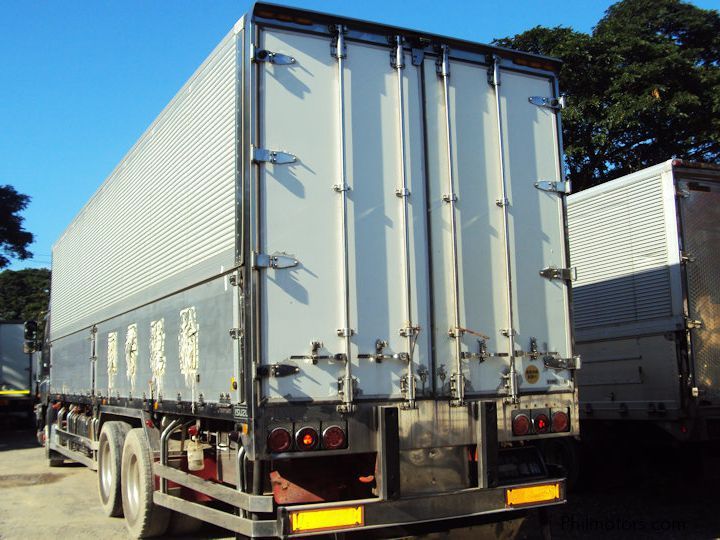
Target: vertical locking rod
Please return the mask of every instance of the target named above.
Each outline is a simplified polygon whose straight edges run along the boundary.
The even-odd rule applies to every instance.
[[[342,395],[343,403],[338,406],[338,411],[348,413],[353,411],[354,389],[352,381],[351,342],[352,331],[350,325],[349,268],[348,225],[347,226],[348,215],[346,161],[346,139],[344,93],[344,61],[346,56],[344,38],[345,28],[341,25],[336,25],[337,41],[335,52],[338,70],[338,115],[339,163],[340,189],[336,190],[340,194],[341,200],[342,258],[342,283],[343,293],[342,326],[337,333],[343,338],[345,355],[345,370],[342,387],[343,391]]]
[[[397,193],[402,202],[403,255],[403,269],[405,296],[405,324],[400,333],[406,338],[408,355],[407,376],[408,383],[406,396],[408,408],[415,408],[415,379],[413,359],[417,335],[417,329],[412,322],[412,302],[409,239],[408,200],[410,193],[408,189],[405,148],[405,122],[403,76],[404,61],[403,38],[399,34],[395,39],[396,43],[395,58],[395,66],[397,73],[398,111],[399,133],[399,168],[402,184]]]
[[[442,79],[443,86],[445,117],[447,162],[448,167],[447,176],[447,193],[443,200],[449,205],[450,213],[450,231],[452,239],[452,258],[453,262],[452,279],[453,307],[453,327],[450,331],[450,335],[455,339],[455,381],[452,404],[458,406],[464,405],[465,383],[462,367],[462,361],[461,338],[462,334],[460,320],[459,283],[456,212],[456,199],[454,175],[449,93],[449,53],[447,45],[442,45],[439,69],[439,74]]]
[[[491,81],[495,94],[496,115],[499,155],[499,172],[502,204],[498,204],[502,211],[504,237],[506,280],[507,278],[507,310],[508,316],[506,333],[509,343],[510,358],[509,387],[510,398],[513,403],[517,402],[518,396],[516,363],[514,341],[513,286],[512,279],[510,233],[508,211],[509,204],[505,166],[505,151],[502,121],[500,88],[501,84],[500,75],[500,58],[494,54],[492,58],[492,76]]]

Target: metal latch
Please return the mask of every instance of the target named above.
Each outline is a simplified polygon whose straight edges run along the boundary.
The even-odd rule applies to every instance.
[[[534,105],[549,108],[555,110],[560,110],[565,108],[567,104],[566,96],[563,95],[558,98],[551,98],[539,96],[532,96],[528,98],[529,102]]]
[[[571,192],[571,183],[568,181],[553,181],[541,180],[534,183],[534,186],[538,189],[543,191],[570,194]]]
[[[564,268],[548,267],[539,271],[540,276],[551,280],[555,279],[567,281],[577,281],[577,267]]]
[[[315,366],[319,360],[346,361],[346,356],[344,353],[328,354],[324,355],[318,354],[319,352],[324,346],[321,341],[311,341],[311,350],[309,354],[301,355],[294,355],[290,356],[290,360],[310,360]]]
[[[575,356],[568,358],[563,358],[556,356],[545,356],[543,359],[544,366],[549,368],[561,370],[577,370],[581,368],[581,356]]]
[[[695,329],[699,329],[703,328],[703,322],[700,320],[688,318],[685,318],[685,323],[686,329],[690,330]]]
[[[357,359],[368,359],[377,363],[381,363],[385,359],[398,359],[406,362],[410,360],[410,354],[402,352],[386,354],[384,350],[388,345],[387,341],[378,338],[375,343],[375,353],[371,354],[366,354],[362,353],[357,355]]]
[[[275,363],[271,365],[261,365],[256,367],[256,375],[261,378],[270,377],[283,377],[296,374],[300,372],[300,368],[292,365]]]
[[[260,163],[267,162],[275,164],[287,164],[296,162],[297,160],[295,155],[281,151],[270,150],[253,146],[251,148],[251,158],[253,162]]]
[[[267,268],[282,269],[294,267],[298,265],[299,261],[292,256],[282,253],[277,253],[270,255],[254,252],[252,252],[252,266],[254,269],[263,268]]]
[[[255,50],[253,45],[252,58],[254,62],[267,62],[278,65],[288,65],[296,63],[296,59],[288,55],[277,53],[263,49]]]

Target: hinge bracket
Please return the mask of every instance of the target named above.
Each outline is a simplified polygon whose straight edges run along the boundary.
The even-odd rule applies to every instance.
[[[258,163],[288,164],[298,161],[295,155],[281,151],[270,150],[253,146],[251,148],[251,158],[253,162]]]
[[[297,266],[300,262],[290,255],[282,253],[277,253],[270,255],[254,252],[252,252],[252,265],[253,269],[264,268],[285,269]]]
[[[553,181],[541,180],[535,182],[534,185],[536,188],[543,191],[560,193],[569,194],[571,193],[571,181]]]
[[[296,59],[288,55],[277,53],[263,49],[256,49],[254,45],[252,45],[251,55],[253,62],[266,62],[278,65],[290,65],[296,63]]]
[[[392,46],[390,52],[390,64],[392,68],[397,69],[401,69],[405,68],[404,52],[403,45],[404,39],[399,35],[391,39]]]
[[[331,56],[338,59],[347,57],[347,51],[344,38],[344,34],[347,32],[347,28],[342,25],[333,25],[330,29],[333,34],[331,42]]]
[[[539,275],[547,279],[551,280],[555,279],[567,281],[577,281],[577,267],[564,268],[548,267],[539,271]]]
[[[577,370],[581,368],[581,356],[575,356],[568,358],[563,358],[556,356],[545,356],[543,359],[544,366],[549,368],[561,370]]]
[[[551,98],[539,96],[532,96],[528,98],[530,103],[537,106],[549,108],[557,111],[565,108],[567,104],[566,96],[562,95],[558,98]]]
[[[498,86],[501,84],[500,75],[500,57],[496,55],[489,56],[490,64],[487,73],[487,80],[489,85],[494,86]]]

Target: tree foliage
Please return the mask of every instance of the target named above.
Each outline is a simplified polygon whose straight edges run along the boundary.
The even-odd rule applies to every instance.
[[[22,227],[23,218],[19,213],[27,207],[30,200],[29,196],[19,193],[11,185],[0,186],[0,268],[3,268],[9,264],[11,256],[22,260],[33,256],[27,248],[33,241],[33,235]]]
[[[713,10],[705,10],[679,0],[623,0],[610,7],[590,35],[563,27],[548,28],[539,26],[516,36],[495,40],[501,46],[558,57],[564,61],[560,74],[560,88],[568,94],[569,105],[563,112],[563,133],[569,178],[581,189],[675,157],[698,161],[720,162],[720,12]]]
[[[47,312],[49,304],[50,274],[50,269],[25,269],[17,271],[7,270],[0,272],[0,320],[36,320],[42,326],[43,317]]]

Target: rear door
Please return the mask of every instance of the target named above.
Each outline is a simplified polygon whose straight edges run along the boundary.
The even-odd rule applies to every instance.
[[[717,183],[707,181],[684,179],[679,184],[680,191],[684,196],[680,198],[683,243],[682,250],[688,261],[685,265],[687,284],[687,303],[690,330],[696,382],[696,386],[700,389],[700,399],[716,403],[720,402],[720,249],[720,187]]]
[[[458,364],[456,342],[459,338],[466,395],[510,393],[510,358],[516,356],[517,391],[529,393],[571,389],[571,373],[544,366],[544,356],[570,358],[571,352],[567,281],[543,278],[539,273],[545,268],[565,268],[566,260],[562,193],[537,189],[535,182],[561,182],[555,110],[533,104],[529,97],[554,97],[553,81],[546,77],[499,68],[500,85],[493,85],[493,67],[451,57],[447,61],[447,82],[436,67],[441,58],[426,58],[424,88],[426,95],[428,170],[435,328],[433,335],[437,366],[437,385],[443,394],[456,394]],[[455,329],[455,278],[457,282],[458,329]],[[499,121],[496,88],[499,92]]]
[[[429,316],[427,236],[425,214],[420,66],[412,65],[408,51],[404,69],[391,66],[389,48],[347,41],[342,74],[329,37],[273,29],[260,31],[258,48],[294,58],[292,63],[256,62],[259,96],[257,147],[294,155],[296,161],[284,164],[265,162],[258,165],[260,230],[258,253],[287,255],[285,268],[259,268],[261,297],[261,353],[264,364],[282,364],[298,370],[285,376],[263,378],[263,394],[271,401],[340,401],[338,380],[345,375],[345,307],[347,303],[351,367],[356,399],[399,398],[407,395],[408,358],[411,354],[418,396],[431,393],[429,373]],[[414,328],[412,345],[406,334],[408,327]],[[403,172],[406,179],[407,197],[403,196]],[[402,216],[407,198],[407,220]],[[402,97],[397,88],[402,79]],[[409,239],[406,253],[404,237]]]

